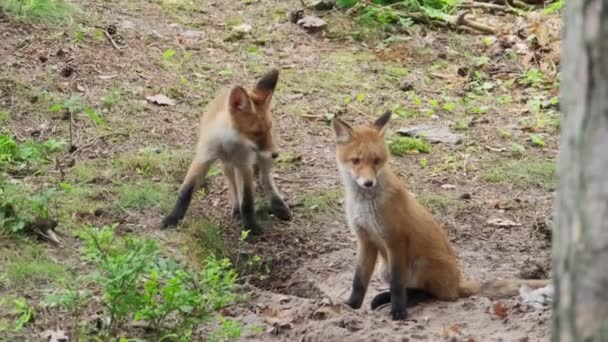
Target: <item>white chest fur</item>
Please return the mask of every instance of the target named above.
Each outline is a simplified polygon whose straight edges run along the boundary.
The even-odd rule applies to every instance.
[[[382,223],[378,213],[377,203],[375,201],[368,199],[347,198],[346,202],[347,204],[346,212],[350,228],[356,232],[359,230],[365,230],[371,233],[380,233],[382,230]]]
[[[378,196],[380,189],[367,190],[361,189],[357,183],[348,175],[343,175],[346,193],[345,204],[346,213],[348,224],[352,231],[356,234],[360,231],[365,231],[371,235],[382,235],[383,229],[382,219],[380,215],[381,196]]]

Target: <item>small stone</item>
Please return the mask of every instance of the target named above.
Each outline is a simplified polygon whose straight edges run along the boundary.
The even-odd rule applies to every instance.
[[[113,35],[117,33],[117,29],[115,25],[109,25],[106,30],[108,34]]]
[[[327,25],[326,21],[318,17],[312,16],[306,16],[301,19],[297,21],[297,24],[308,31],[312,32],[317,31],[324,29]]]
[[[63,77],[67,77],[65,78],[72,76],[75,71],[75,69],[72,65],[68,64],[67,64],[63,66],[60,72],[60,75]]]
[[[240,32],[245,34],[251,32],[253,28],[252,25],[246,24],[244,23],[237,26],[233,27],[233,31]]]
[[[521,279],[546,279],[548,275],[547,273],[542,266],[536,263],[531,264],[527,265],[521,270],[520,275]]]
[[[412,82],[409,80],[405,80],[403,81],[402,81],[399,87],[400,90],[405,92],[414,90],[414,86]]]
[[[304,10],[297,10],[289,13],[289,21],[294,24],[295,24],[301,19],[304,17]]]
[[[334,8],[336,4],[336,0],[316,0],[312,5],[313,8],[318,11],[328,11]]]
[[[203,31],[195,30],[187,30],[181,33],[181,35],[182,37],[187,38],[199,38],[203,36]]]
[[[41,63],[44,63],[48,61],[48,57],[45,55],[40,55],[38,58]]]
[[[462,77],[466,77],[467,76],[469,72],[469,68],[467,67],[459,67],[457,71],[457,74]]]

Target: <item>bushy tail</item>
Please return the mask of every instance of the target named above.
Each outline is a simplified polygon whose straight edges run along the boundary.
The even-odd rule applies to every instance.
[[[464,298],[474,295],[478,295],[492,299],[503,298],[517,296],[519,292],[519,288],[524,284],[533,289],[540,288],[549,285],[552,281],[549,279],[527,280],[523,279],[507,279],[505,280],[493,280],[482,283],[478,281],[470,280],[461,281],[459,288],[459,296]]]

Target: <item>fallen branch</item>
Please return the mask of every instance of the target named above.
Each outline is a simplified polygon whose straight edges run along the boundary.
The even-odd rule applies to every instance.
[[[466,15],[467,15],[466,11],[462,11],[455,17],[449,16],[445,19],[449,20],[453,24],[457,26],[463,26],[471,28],[484,33],[492,35],[496,33],[495,29],[489,26],[473,21],[466,19]]]
[[[104,139],[111,136],[124,135],[128,135],[127,133],[121,132],[113,132],[115,133],[104,134],[106,135],[101,135],[93,139],[91,142],[81,146],[70,153],[72,155],[84,149],[93,145],[99,141],[100,139]]]
[[[451,25],[456,27],[461,26],[467,27],[483,33],[492,35],[496,33],[496,29],[492,27],[465,18],[466,14],[465,10],[454,16],[442,14],[441,18],[432,18],[424,13],[418,12],[407,12],[391,9],[391,11],[396,15],[405,18],[410,18],[417,22],[427,23],[425,24],[436,23],[447,25]],[[369,3],[367,5],[378,9],[382,9],[385,7]],[[511,0],[516,1],[518,0]]]
[[[115,49],[120,50],[122,49],[116,44],[116,43],[107,30],[104,30],[104,34],[109,41]]]
[[[519,0],[477,0],[477,2],[488,3],[502,5],[508,7],[512,7],[523,10],[531,10],[535,9],[535,6],[529,4],[523,1]]]
[[[346,106],[365,116],[372,119],[376,119],[375,117],[354,106],[350,104],[349,104]]]
[[[503,5],[492,3],[478,2],[477,1],[470,3],[462,3],[457,6],[460,8],[470,9],[473,8],[478,8],[492,10],[496,10],[514,14],[518,15],[521,14],[521,11],[515,8],[508,5]]]

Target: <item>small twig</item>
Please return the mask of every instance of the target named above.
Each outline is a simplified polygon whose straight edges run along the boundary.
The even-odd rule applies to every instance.
[[[104,34],[106,37],[110,42],[115,49],[120,50],[122,49],[116,44],[116,43],[111,36],[107,30],[104,30]]]
[[[275,177],[273,178],[284,182],[295,183],[305,183],[307,182],[302,180],[288,179],[277,176],[273,176]]]
[[[71,155],[72,155],[84,149],[93,145],[99,141],[100,139],[104,139],[111,136],[122,135],[128,135],[127,133],[121,132],[116,132],[112,133],[101,135],[93,139],[91,142],[81,146],[72,152],[71,151]]]
[[[321,119],[325,117],[321,115],[309,114],[302,114],[299,116],[306,118],[317,119]]]
[[[468,27],[487,34],[495,34],[496,30],[489,26],[473,21],[466,19],[467,11],[462,11],[455,17],[449,17],[448,20],[453,24],[457,26],[463,26]]]
[[[360,114],[361,114],[369,118],[375,119],[375,117],[369,114],[354,106],[350,104],[349,104],[346,106],[354,110]]]
[[[55,163],[57,171],[59,171],[60,175],[60,181],[63,182],[65,178],[65,173],[57,157],[55,159]]]
[[[35,229],[35,233],[48,240],[64,248],[70,249],[71,250],[77,253],[79,253],[79,251],[75,248],[64,243],[57,239],[57,237],[54,238],[40,231],[36,230]]]
[[[489,3],[497,4],[502,5],[509,7],[514,7],[523,10],[533,10],[534,6],[528,4],[522,1],[518,0],[477,0],[478,2]]]
[[[470,3],[463,3],[457,6],[460,8],[480,8],[484,9],[504,11],[505,12],[515,14],[520,14],[522,13],[518,10],[512,7],[507,4],[506,6],[501,5],[492,3],[477,2],[474,2]]]
[[[72,149],[74,145],[73,144],[73,114],[71,110],[69,110],[70,117],[69,118],[69,147],[70,151]]]
[[[506,148],[497,148],[485,145],[484,144],[484,148],[485,148],[490,151],[497,152],[503,152],[507,150]]]

